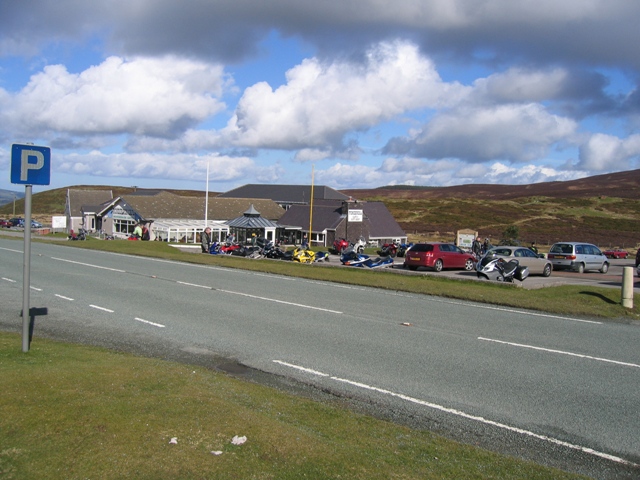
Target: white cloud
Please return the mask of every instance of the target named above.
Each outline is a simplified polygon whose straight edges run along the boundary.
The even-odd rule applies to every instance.
[[[557,68],[547,71],[534,70],[515,67],[503,72],[497,73],[476,81],[473,95],[491,101],[499,101],[503,103],[521,103],[540,102],[552,99],[558,96],[564,89],[569,77],[567,70],[562,68]]]
[[[614,170],[617,171],[629,169],[635,165],[636,169],[640,164],[640,134],[635,134],[623,139],[611,135],[601,134],[595,134],[590,137],[588,141],[580,147],[580,158],[578,166],[584,169],[598,172]]]
[[[416,46],[405,42],[381,43],[367,53],[365,65],[340,61],[328,64],[315,58],[306,60],[287,72],[287,83],[274,91],[267,83],[262,82],[247,88],[239,102],[235,115],[225,133],[235,145],[276,149],[319,148],[339,144],[347,132],[365,129],[411,109],[442,106],[455,102],[466,90],[461,85],[443,83],[431,62],[420,55]]]
[[[566,139],[575,133],[577,125],[573,120],[548,113],[540,104],[509,104],[483,108],[462,107],[435,116],[415,139],[405,142],[403,148],[417,156],[429,158],[456,158],[471,162],[481,162],[494,159],[503,159],[515,162],[531,161],[544,156],[552,144]],[[392,142],[387,148],[395,148]]]
[[[486,183],[524,185],[534,183],[553,181],[562,181],[571,180],[587,176],[587,172],[578,170],[564,171],[545,166],[527,165],[513,167],[497,162],[491,165],[485,177]]]
[[[116,177],[162,179],[189,180],[202,180],[206,179],[207,164],[209,164],[209,177],[211,182],[225,182],[239,180],[255,173],[256,167],[252,159],[245,157],[231,157],[212,155],[203,156],[187,155],[163,155],[139,153],[135,154],[106,154],[98,151],[94,151],[86,154],[74,154],[60,155],[54,168],[54,172],[67,173],[99,177]]]
[[[6,108],[1,116],[4,125],[15,125],[13,130],[25,135],[30,131],[40,133],[44,129],[54,135],[58,133],[81,135],[118,134],[171,136],[223,109],[224,105],[215,97],[221,96],[225,80],[222,67],[169,56],[157,59],[147,58],[137,58],[129,60],[113,57],[78,74],[69,73],[63,65],[48,66],[40,73],[34,75],[26,86],[9,100],[2,100]]]

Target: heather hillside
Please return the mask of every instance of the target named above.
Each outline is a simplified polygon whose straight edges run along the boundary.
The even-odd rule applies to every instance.
[[[517,226],[521,242],[535,242],[546,245],[559,241],[589,241],[604,247],[616,246],[633,249],[640,241],[640,169],[585,178],[566,182],[550,182],[527,185],[467,185],[444,187],[389,186],[366,190],[343,190],[342,192],[357,199],[383,201],[406,232],[415,238],[453,239],[456,231],[465,228],[477,230],[482,237],[490,237],[495,242],[501,239],[503,232],[510,226]]]

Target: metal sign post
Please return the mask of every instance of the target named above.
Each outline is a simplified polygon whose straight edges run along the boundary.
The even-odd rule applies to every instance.
[[[30,270],[31,248],[31,209],[32,185],[25,185],[25,202],[24,235],[23,270],[23,296],[22,315],[23,319],[22,340],[22,352],[29,352],[30,328]]]
[[[30,272],[31,248],[31,225],[32,185],[50,185],[50,148],[25,144],[13,144],[11,152],[11,182],[15,184],[25,184],[24,250],[23,257],[23,295],[22,316],[23,320],[22,351],[28,353],[30,342]]]

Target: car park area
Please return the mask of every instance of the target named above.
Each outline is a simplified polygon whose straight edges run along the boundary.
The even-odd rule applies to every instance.
[[[516,281],[513,285],[527,289],[533,289],[565,285],[584,285],[614,288],[621,288],[623,271],[624,267],[634,267],[634,259],[610,259],[610,268],[605,274],[598,272],[579,273],[574,271],[566,270],[555,271],[548,277],[531,275],[522,282]],[[455,279],[475,281],[488,281],[479,279],[475,271],[445,270],[438,272],[427,270],[422,270],[415,272],[403,268],[403,263],[397,260],[392,267],[394,271],[398,271],[403,274],[444,276]],[[634,275],[634,290],[640,294],[640,277]],[[339,260],[333,263],[339,265]]]

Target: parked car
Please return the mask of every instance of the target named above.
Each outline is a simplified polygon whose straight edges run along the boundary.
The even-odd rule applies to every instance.
[[[406,253],[403,266],[411,270],[415,270],[419,267],[425,267],[430,268],[438,272],[446,268],[457,269],[473,270],[475,262],[475,258],[472,254],[465,252],[454,244],[437,242],[430,243],[418,243],[412,246]]]
[[[0,219],[0,227],[6,228],[10,228],[12,225],[10,221],[5,219]]]
[[[34,228],[41,228],[44,226],[41,223],[36,221],[32,219],[31,222],[31,227]]]
[[[487,255],[491,254],[503,258],[507,261],[514,259],[518,260],[519,264],[522,266],[527,266],[531,275],[541,275],[545,277],[549,277],[553,269],[553,265],[551,261],[537,254],[527,247],[511,246],[499,246],[491,249],[485,254]]]
[[[598,270],[602,273],[607,273],[609,266],[608,258],[601,252],[599,248],[592,244],[577,242],[561,242],[553,244],[547,257],[552,263],[554,269],[569,269],[582,273],[588,270]]]
[[[629,253],[625,250],[624,250],[617,248],[613,248],[615,249],[610,249],[603,252],[603,254],[607,257],[611,259],[625,259],[628,257]]]
[[[8,221],[10,222],[12,227],[23,227],[24,225],[24,219],[20,217],[15,217],[13,218],[12,218]]]
[[[635,261],[635,265],[637,268],[640,264],[640,248],[639,248],[636,253]]]

